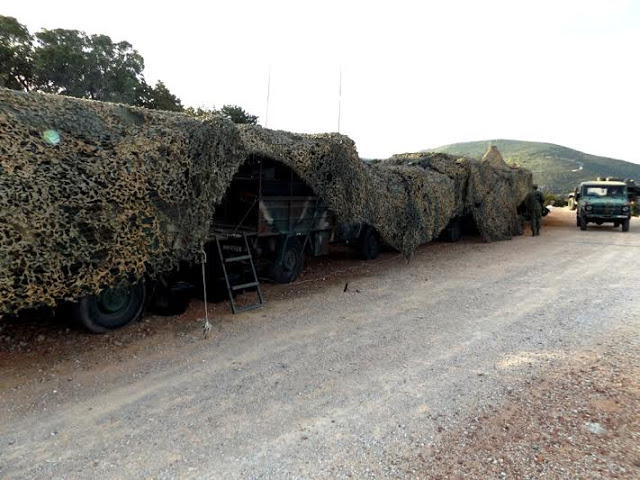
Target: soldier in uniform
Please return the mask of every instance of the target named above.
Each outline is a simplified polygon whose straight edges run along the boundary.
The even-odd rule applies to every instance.
[[[525,199],[525,204],[526,204],[531,224],[532,236],[536,236],[540,233],[542,210],[544,207],[544,201],[542,193],[538,190],[538,186],[534,184],[531,191]]]

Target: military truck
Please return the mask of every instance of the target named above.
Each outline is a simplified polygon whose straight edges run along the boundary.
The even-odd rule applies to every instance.
[[[354,248],[360,256],[366,260],[374,259],[379,255],[381,244],[380,238],[374,227],[358,222],[340,223],[321,197],[288,166],[280,162],[257,155],[249,155],[234,176],[221,203],[216,209],[210,238],[217,238],[223,243],[221,248],[242,253],[244,241],[234,242],[239,236],[245,236],[251,254],[261,268],[263,275],[278,283],[292,283],[302,270],[304,255],[318,256],[328,254],[330,245],[345,244]]]
[[[576,214],[577,225],[583,231],[587,229],[588,222],[600,225],[612,222],[614,227],[622,226],[622,232],[628,232],[630,223],[631,208],[628,196],[627,183],[620,181],[597,180],[581,183],[576,194],[577,207]]]

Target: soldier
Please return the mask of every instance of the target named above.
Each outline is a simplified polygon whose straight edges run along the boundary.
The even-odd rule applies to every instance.
[[[544,207],[544,199],[542,193],[538,191],[538,187],[535,183],[532,187],[532,190],[525,199],[525,204],[526,204],[531,224],[532,236],[539,235],[541,224],[542,210]]]

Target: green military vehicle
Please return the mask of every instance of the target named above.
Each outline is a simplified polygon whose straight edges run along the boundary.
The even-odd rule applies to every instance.
[[[631,209],[628,194],[627,183],[620,181],[590,181],[581,183],[575,196],[577,203],[577,225],[582,230],[586,230],[589,222],[599,225],[606,223],[613,223],[614,227],[622,226],[622,232],[628,232],[630,223]]]

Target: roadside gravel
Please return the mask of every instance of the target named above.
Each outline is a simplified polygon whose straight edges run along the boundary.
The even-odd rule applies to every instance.
[[[455,245],[433,244],[421,249],[409,264],[390,252],[371,265],[340,258],[321,264],[311,262],[301,284],[268,287],[266,308],[233,317],[222,303],[213,307],[214,333],[208,340],[201,339],[201,303],[194,301],[188,314],[174,319],[149,318],[131,328],[105,336],[88,336],[43,322],[4,326],[0,363],[0,478],[541,478],[640,478],[637,462],[639,394],[638,377],[640,300],[630,293],[640,280],[640,222],[634,221],[628,235],[603,226],[580,233],[570,212],[557,210],[546,218],[542,235],[489,244],[472,238]]]

